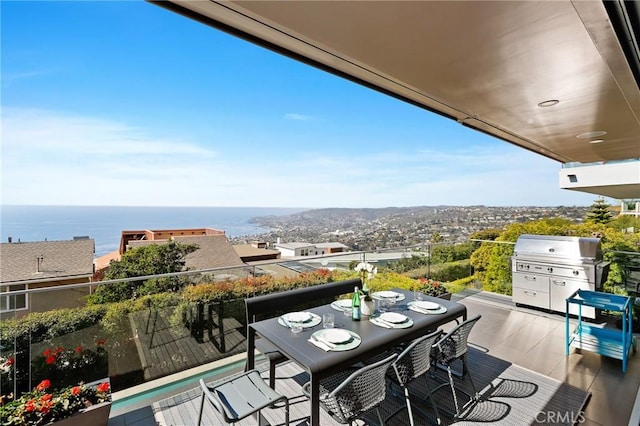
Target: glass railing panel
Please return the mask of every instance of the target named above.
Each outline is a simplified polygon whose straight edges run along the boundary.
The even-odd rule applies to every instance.
[[[62,387],[109,377],[113,391],[119,390],[245,351],[245,339],[246,329],[243,299],[234,300],[227,297],[202,303],[181,299],[177,290],[186,285],[212,283],[227,283],[253,275],[254,267],[240,267],[191,272],[106,282],[3,292],[1,296],[7,305],[0,329],[0,395],[18,395],[32,388],[45,379],[50,380],[53,387]],[[157,285],[169,291],[156,295],[136,294],[123,302],[88,305],[88,297],[97,287],[118,286],[148,290]],[[23,299],[27,301],[27,309],[9,309],[19,305]]]
[[[327,270],[337,274],[332,279],[357,277],[353,267],[363,260],[383,270],[412,275],[411,278],[433,278],[446,282],[453,280],[440,278],[444,264],[446,272],[472,277],[473,271],[468,260],[471,251],[484,243],[507,245],[512,251],[512,244],[478,240],[458,243],[442,242],[364,252],[346,252],[262,262],[258,265],[185,272],[155,276],[52,287],[34,288],[3,288],[0,297],[3,309],[0,315],[0,395],[15,394],[32,388],[44,379],[52,380],[55,386],[66,386],[80,380],[87,382],[109,377],[113,391],[123,390],[142,383],[245,352],[246,325],[244,298],[266,292],[286,290],[290,284],[260,287],[273,272],[268,266],[274,265],[295,275],[304,272],[312,272],[308,281],[297,285],[316,285],[329,277],[318,271]],[[120,302],[91,304],[90,299],[119,289],[127,290],[131,296]],[[497,284],[502,293],[510,293],[511,281]],[[636,257],[636,253],[619,253],[620,256]],[[458,261],[463,271],[458,271],[453,267]],[[379,274],[377,279],[384,280],[384,274]]]
[[[383,269],[401,268],[400,274],[412,269],[416,279],[437,274],[441,264],[458,259],[443,249],[452,243],[442,242],[364,252],[347,252],[263,262],[255,266],[214,269],[54,287],[28,288],[2,293],[9,310],[2,314],[0,332],[0,354],[4,363],[0,393],[5,395],[31,389],[45,378],[65,386],[80,380],[88,382],[109,376],[113,391],[123,390],[142,383],[245,352],[246,326],[244,298],[266,292],[286,290],[291,283],[260,287],[262,280],[273,274],[268,265],[275,265],[296,275],[302,272],[312,272],[307,282],[294,284],[306,286],[326,282],[328,276],[319,271],[326,270],[338,273],[332,280],[359,276],[352,268],[363,260]],[[127,295],[118,303],[94,303],[120,293]],[[463,265],[465,276],[472,273],[468,262]],[[465,246],[467,242],[458,244],[464,255]],[[10,310],[23,304],[25,309]]]

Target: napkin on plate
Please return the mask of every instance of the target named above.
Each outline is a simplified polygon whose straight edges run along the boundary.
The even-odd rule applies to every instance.
[[[393,326],[392,325],[385,322],[376,318],[373,318],[369,320],[374,323],[376,325],[386,328],[393,328]]]
[[[422,309],[414,305],[410,305],[409,308],[409,309],[419,313],[426,314],[433,314],[433,312],[428,311],[430,310]]]
[[[325,351],[330,351],[336,345],[331,345],[327,342],[319,340],[316,338],[312,337],[308,339],[309,342],[313,344],[317,347]]]

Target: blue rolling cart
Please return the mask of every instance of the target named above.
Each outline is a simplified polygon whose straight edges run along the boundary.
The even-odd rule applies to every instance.
[[[583,290],[578,290],[566,299],[566,355],[568,356],[571,347],[589,351],[613,358],[622,360],[622,371],[626,373],[627,365],[627,360],[630,350],[636,351],[636,340],[633,334],[633,302],[631,297],[599,292]],[[582,306],[594,307],[598,309],[618,312],[622,312],[622,330],[601,327],[585,323],[582,318]],[[574,330],[570,331],[569,312],[569,304],[578,304],[578,321]]]

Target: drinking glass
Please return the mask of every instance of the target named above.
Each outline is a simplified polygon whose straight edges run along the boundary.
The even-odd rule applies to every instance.
[[[389,299],[383,298],[379,300],[378,301],[378,308],[379,312],[383,313],[388,311],[389,309]]]
[[[299,323],[293,323],[292,321],[291,326],[291,328],[290,328],[292,332],[297,334],[298,333],[302,332],[303,328],[301,324]]]
[[[414,300],[416,301],[420,301],[424,300],[424,293],[420,290],[415,290],[414,293]]]
[[[334,314],[332,313],[326,313],[324,314],[323,315],[323,328],[333,328],[334,326]]]
[[[389,298],[388,300],[387,298],[388,307],[388,311],[393,311],[396,304],[396,298]]]

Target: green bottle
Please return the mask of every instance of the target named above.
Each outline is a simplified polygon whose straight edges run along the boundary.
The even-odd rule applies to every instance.
[[[361,304],[360,297],[359,288],[357,285],[354,290],[354,292],[352,300],[352,320],[356,321],[360,321],[361,317]]]

